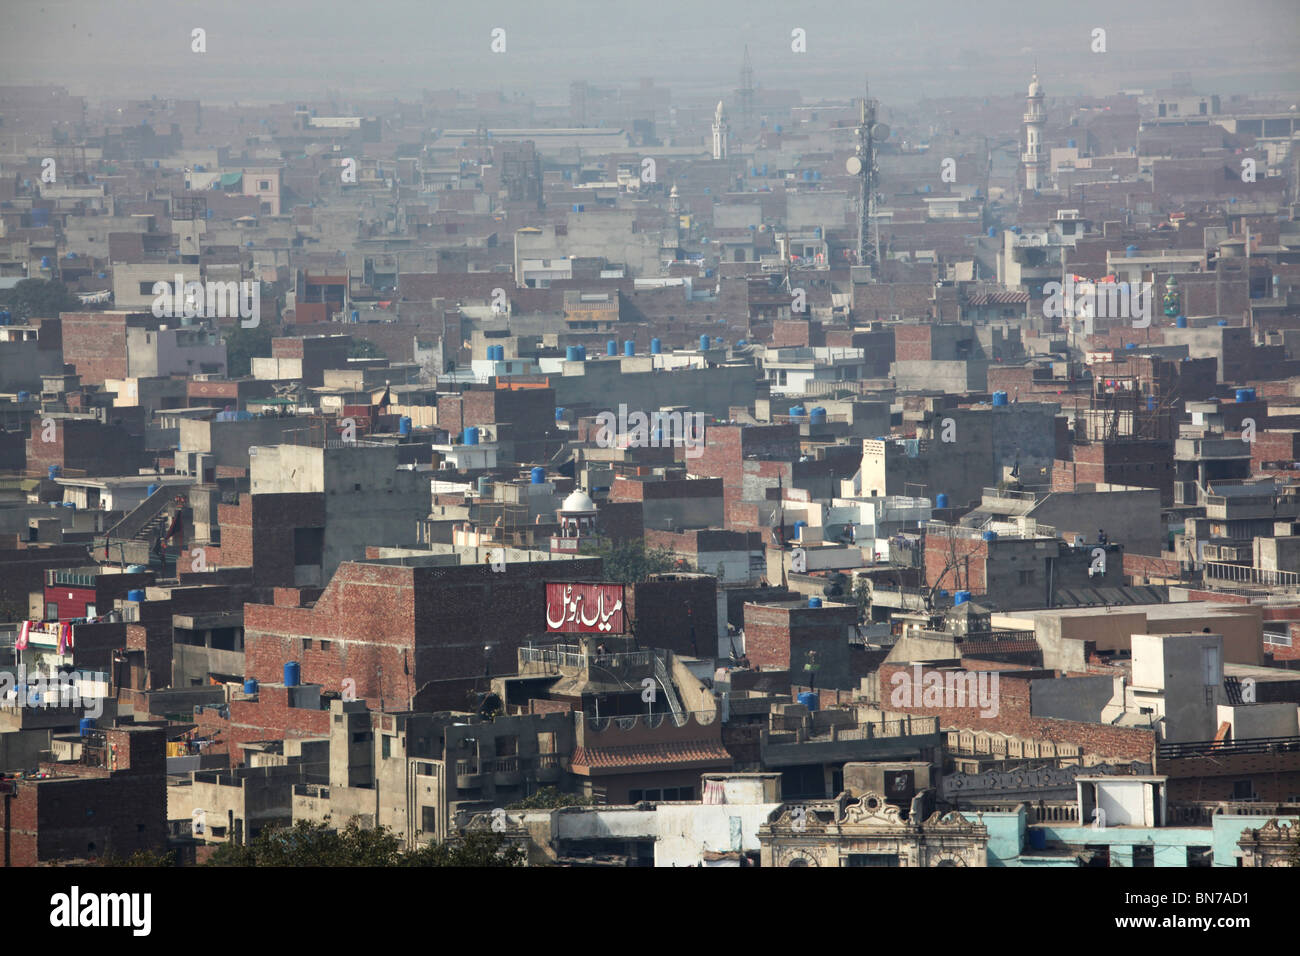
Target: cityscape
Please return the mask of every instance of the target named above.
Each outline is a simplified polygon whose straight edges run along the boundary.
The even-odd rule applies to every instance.
[[[264,867],[1234,869],[1300,866],[1300,18],[1290,3],[1049,5],[998,32],[1017,4],[811,11],[734,3],[637,25],[572,3],[447,11],[399,2],[363,10],[293,0],[244,40],[261,7],[63,2],[0,11],[0,301],[0,849],[5,867],[39,868],[53,879],[50,926],[151,929],[167,890],[212,869]],[[90,874],[126,867],[166,870],[133,910],[92,894]],[[1106,911],[1170,918],[1132,873]],[[1250,927],[1247,909],[1197,897],[1206,926]]]

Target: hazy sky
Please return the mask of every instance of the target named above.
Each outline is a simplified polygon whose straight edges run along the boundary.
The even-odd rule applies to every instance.
[[[1048,93],[1109,93],[1121,88],[1167,86],[1174,71],[1189,70],[1199,91],[1224,93],[1300,91],[1300,0],[1099,0],[1077,3],[1054,0],[813,0],[801,3],[752,0],[520,0],[455,3],[431,0],[7,0],[0,9],[0,84],[53,83],[93,98],[146,95],[200,97],[207,102],[276,101],[339,89],[345,96],[408,95],[422,89],[501,89],[510,95],[522,91],[543,103],[566,103],[568,83],[581,79],[600,85],[632,84],[647,75],[684,97],[728,92],[737,85],[743,45],[749,43],[757,85],[802,91],[806,98],[852,96],[869,72],[874,94],[901,104],[927,96],[1000,94],[1023,88],[1036,56]],[[192,53],[190,35],[195,26],[207,30],[207,53]],[[1107,53],[1091,53],[1091,33],[1096,26],[1107,30]],[[491,53],[491,30],[506,29],[506,53]],[[807,53],[791,52],[791,30],[806,30]]]

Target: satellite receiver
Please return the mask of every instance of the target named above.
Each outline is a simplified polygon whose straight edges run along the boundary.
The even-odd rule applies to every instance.
[[[846,161],[846,170],[849,175],[857,175],[861,173],[862,167],[861,159],[855,155],[849,157]]]

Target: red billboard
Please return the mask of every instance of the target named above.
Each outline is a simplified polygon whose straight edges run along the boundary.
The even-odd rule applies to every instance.
[[[620,634],[625,633],[624,586],[620,584],[594,584],[563,582],[547,582],[547,633],[577,633]]]

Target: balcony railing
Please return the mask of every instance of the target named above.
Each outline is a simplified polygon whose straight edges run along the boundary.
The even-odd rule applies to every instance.
[[[1300,573],[1288,571],[1262,569],[1248,566],[1219,562],[1207,561],[1204,564],[1204,578],[1206,582],[1216,581],[1278,587],[1300,587]]]

